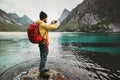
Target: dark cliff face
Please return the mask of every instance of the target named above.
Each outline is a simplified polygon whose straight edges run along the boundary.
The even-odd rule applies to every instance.
[[[113,31],[113,29],[117,29],[116,30],[120,28],[120,27],[118,27],[120,19],[120,0],[85,0],[80,4],[76,6],[78,7],[75,7],[67,17],[61,24],[61,26],[65,26],[64,27],[61,31],[81,31],[96,32],[101,32],[110,31],[108,30]],[[116,25],[117,23],[117,26],[114,26]]]
[[[119,20],[120,20],[120,0],[99,0],[95,2],[98,4],[97,7],[98,8],[97,13],[103,17],[107,17],[114,20],[114,21]]]

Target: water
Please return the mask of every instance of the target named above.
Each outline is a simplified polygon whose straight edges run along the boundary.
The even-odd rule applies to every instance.
[[[70,73],[72,73],[73,76],[72,68],[74,71],[74,80],[79,80],[82,78],[82,80],[119,80],[120,78],[120,62],[119,64],[120,58],[120,33],[86,33],[70,32],[72,33],[65,32],[61,33],[57,32],[50,32],[50,36],[51,42],[49,46],[50,50],[49,51],[49,57],[48,55],[49,60],[48,63],[49,67],[56,69],[60,68],[60,66],[64,67],[64,64],[67,68],[68,67],[65,71],[63,67],[63,70],[68,77],[70,77]],[[27,34],[25,33],[12,32],[12,33],[7,32],[5,33],[0,33],[0,74],[4,75],[3,73],[7,70],[19,64],[23,63],[27,61],[39,60],[39,51],[38,46],[39,45],[30,43],[27,38]],[[82,74],[89,76],[85,78],[87,79],[83,79],[84,77],[80,77],[80,75],[84,75]],[[51,65],[56,65],[56,67],[54,66]],[[83,71],[83,73],[80,72]],[[71,80],[73,80],[72,77]],[[76,75],[76,79],[75,78]]]
[[[74,47],[72,47],[80,50],[90,51],[99,52],[104,52],[109,53],[115,55],[119,55],[120,51],[119,48],[120,50],[120,34],[118,33],[74,33],[67,35],[69,34],[65,33],[64,34],[60,39],[62,43],[68,44],[72,44]],[[76,46],[77,45],[79,46]]]

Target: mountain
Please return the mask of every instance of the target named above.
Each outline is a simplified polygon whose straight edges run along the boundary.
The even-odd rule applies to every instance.
[[[19,17],[16,13],[7,13],[1,9],[0,10],[0,31],[25,31],[25,30],[28,26],[29,24],[33,22],[30,18],[25,15],[23,17]]]
[[[11,24],[15,24],[14,20],[11,18],[13,17],[11,17],[4,11],[0,9],[0,21],[5,22]]]
[[[26,29],[30,23],[34,23],[33,22],[28,16],[24,15],[25,16],[21,17],[18,19],[22,25],[22,27],[23,25]]]
[[[8,13],[8,14],[13,20],[17,25],[23,26],[19,19],[20,17],[15,13]]]
[[[9,13],[9,17],[10,15],[15,21],[17,25],[22,26],[26,29],[30,23],[34,23],[33,22],[29,17],[25,15],[21,17],[20,17],[15,13]]]
[[[22,32],[26,30],[24,29],[20,26],[12,24],[5,22],[0,21],[0,32],[17,32],[15,31],[19,32],[23,31]]]
[[[74,31],[91,32],[120,32],[120,0],[84,0],[81,4],[77,5],[70,13],[61,23],[60,27],[64,27],[58,31]]]
[[[67,17],[70,12],[69,10],[65,9],[64,9],[59,19],[60,23],[61,22]]]
[[[22,27],[18,26],[14,19],[10,16],[4,11],[0,9],[0,31],[25,31]]]

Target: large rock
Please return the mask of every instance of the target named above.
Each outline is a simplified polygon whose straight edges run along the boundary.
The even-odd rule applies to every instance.
[[[50,78],[48,79],[41,78],[39,75],[40,75],[39,71],[36,67],[35,69],[30,70],[28,73],[20,77],[22,78],[19,80],[68,80],[66,76],[62,73],[58,72],[54,70],[51,70],[46,73],[46,74],[50,75]]]

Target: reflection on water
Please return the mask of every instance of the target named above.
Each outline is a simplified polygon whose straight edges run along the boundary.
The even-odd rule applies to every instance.
[[[63,33],[66,34],[61,37],[61,41],[63,42],[63,45],[68,45],[73,44],[71,45],[75,47],[74,48],[81,50],[89,51],[100,52],[104,52],[114,54],[118,54],[119,56],[120,50],[119,51],[120,45],[120,33],[73,33],[69,35],[66,33],[67,34]]]
[[[49,46],[50,50],[49,55],[49,60],[56,58],[61,58],[58,60],[54,60],[51,62],[54,66],[57,61],[59,64],[59,66],[62,62],[62,58],[63,59],[65,60],[65,64],[67,67],[69,62],[71,62],[69,63],[75,66],[70,66],[74,69],[75,67],[79,68],[75,71],[76,73],[82,69],[86,70],[90,80],[116,80],[120,79],[120,62],[119,64],[120,58],[120,33],[58,33],[52,33],[51,31],[50,35],[51,43]],[[23,62],[32,60],[38,58],[39,60],[39,51],[38,46],[37,44],[33,44],[28,41],[26,33],[0,33],[0,74],[2,73],[9,68]],[[80,80],[80,77],[79,77],[75,79],[78,80]],[[68,69],[71,69],[69,65]],[[97,75],[95,76],[92,75]]]

